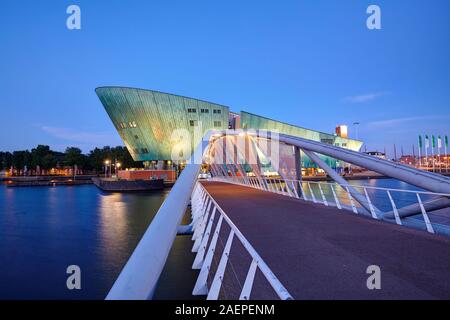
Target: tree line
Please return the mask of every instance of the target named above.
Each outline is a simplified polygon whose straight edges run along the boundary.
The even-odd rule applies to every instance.
[[[52,151],[48,145],[39,145],[35,148],[30,150],[25,150],[10,152],[0,152],[0,170],[8,170],[12,167],[17,170],[23,172],[25,168],[28,170],[37,170],[37,168],[48,171],[54,168],[75,167],[86,171],[101,172],[104,170],[105,160],[110,160],[113,164],[116,160],[121,163],[121,168],[135,168],[142,167],[142,163],[134,161],[131,156],[126,147],[119,146],[115,147],[106,146],[102,148],[96,148],[92,150],[87,154],[83,154],[79,148],[73,147],[66,148],[65,152]]]

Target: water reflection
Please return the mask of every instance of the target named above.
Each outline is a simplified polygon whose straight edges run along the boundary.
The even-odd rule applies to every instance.
[[[0,299],[103,299],[126,262],[166,196],[167,192],[159,192],[148,194],[103,194],[93,185],[77,186],[10,188],[0,184],[0,262]],[[80,265],[82,272],[82,290],[67,290],[65,269],[72,264]]]
[[[99,197],[99,201],[100,219],[98,224],[100,241],[100,253],[106,264],[113,265],[119,260],[118,258],[123,254],[122,250],[123,244],[128,242],[126,237],[129,233],[129,224],[128,220],[130,217],[126,215],[127,204],[122,201],[122,194],[118,193],[112,194],[101,194]]]

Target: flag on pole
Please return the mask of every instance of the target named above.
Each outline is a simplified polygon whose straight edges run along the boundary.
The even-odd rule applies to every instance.
[[[446,161],[447,159],[446,164],[446,172],[448,172],[448,169],[449,159],[447,151],[448,145],[448,137],[446,134],[445,139],[445,151]]]
[[[434,149],[436,145],[435,141],[435,137],[436,136],[432,135],[432,145],[431,149],[432,161],[432,169],[434,173],[435,171],[435,164],[434,153]]]
[[[421,158],[422,142],[422,137],[423,136],[419,135],[418,142],[418,146],[419,146],[418,151],[419,165],[419,169],[422,165],[421,162]]]
[[[428,149],[430,145],[429,144],[429,139],[428,135],[425,135],[425,148]]]
[[[437,143],[438,159],[439,168],[439,172],[442,172],[441,161],[441,150],[442,144],[441,137],[442,136],[438,135]]]

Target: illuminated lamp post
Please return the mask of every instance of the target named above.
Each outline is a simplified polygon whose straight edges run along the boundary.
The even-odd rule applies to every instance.
[[[117,162],[115,168],[115,172],[117,178],[118,175],[118,171],[121,166],[121,163],[119,162]]]
[[[105,160],[104,164],[105,162],[105,177],[107,177],[107,172],[108,166],[110,163],[110,161],[109,160]]]

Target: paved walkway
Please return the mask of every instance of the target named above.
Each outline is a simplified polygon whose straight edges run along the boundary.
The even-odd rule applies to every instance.
[[[257,251],[294,298],[299,299],[450,299],[450,239],[356,215],[349,211],[344,211],[246,187],[216,182],[201,182]],[[371,265],[378,265],[381,269],[381,290],[368,290],[366,284],[367,279],[366,268]]]

